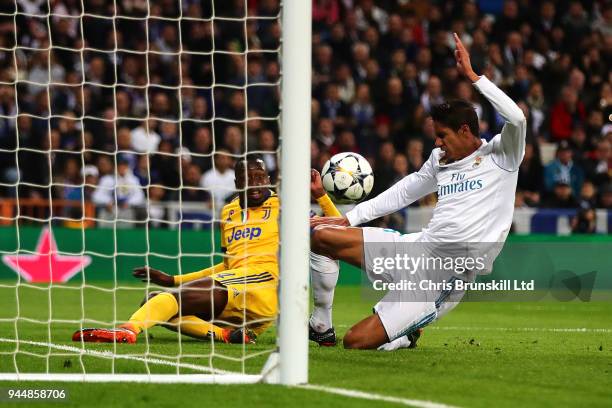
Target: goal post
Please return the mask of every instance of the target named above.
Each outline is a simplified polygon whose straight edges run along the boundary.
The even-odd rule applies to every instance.
[[[218,14],[214,4],[229,5],[223,0],[211,0],[209,9],[198,14],[193,2],[178,0],[161,5],[146,1],[123,14],[120,2],[91,2],[99,8],[88,10],[89,2],[45,2],[25,8],[16,0],[14,12],[0,11],[0,19],[14,21],[14,45],[9,39],[0,45],[0,51],[13,58],[13,73],[0,76],[1,91],[14,99],[14,107],[0,110],[0,118],[14,128],[15,146],[0,146],[0,156],[15,162],[11,180],[0,174],[0,192],[10,192],[8,197],[1,195],[0,228],[11,229],[14,238],[0,237],[0,294],[6,307],[0,314],[0,381],[134,382],[247,384],[261,382],[291,385],[308,383],[309,249],[311,102],[311,1],[279,0],[279,14],[249,15],[249,0],[243,0],[244,15]],[[71,332],[88,327],[116,327],[130,316],[117,305],[134,292],[141,296],[145,291],[123,268],[133,258],[153,268],[158,264],[175,266],[169,273],[186,273],[193,270],[194,259],[210,262],[221,254],[216,243],[220,208],[212,187],[189,184],[183,160],[209,161],[211,170],[217,169],[215,157],[219,154],[239,159],[252,152],[278,156],[278,192],[280,197],[279,308],[276,329],[262,345],[217,345],[212,339],[183,345],[179,329],[176,346],[155,347],[156,340],[147,331],[139,337],[140,349],[114,343],[105,348],[69,340]],[[100,184],[89,184],[89,176],[102,168],[92,157],[104,157],[114,184],[106,187],[110,202],[99,204],[85,198],[86,190],[100,188]],[[249,147],[251,121],[272,123],[267,130],[278,133],[278,148]],[[172,149],[133,151],[125,141],[128,136],[149,142],[155,126],[163,144],[169,134],[175,134]],[[157,154],[163,167],[178,162],[178,186],[167,187],[155,182],[151,157]],[[251,83],[248,63],[252,52],[259,63],[278,59],[280,75],[260,75]],[[274,97],[280,84],[280,102],[273,111],[263,109],[252,115],[248,91]],[[219,153],[221,133],[231,126],[242,130],[242,150]],[[139,166],[142,157],[146,163],[142,184],[132,187],[120,181],[119,165]],[[209,153],[186,150],[186,143],[202,128],[208,129],[212,142]],[[270,38],[252,40],[257,45],[249,49],[254,25],[269,26],[281,24],[280,47],[273,27]],[[205,212],[198,203],[183,201],[183,188],[210,193],[210,207]],[[211,252],[193,251],[196,233],[210,227]],[[59,157],[76,165],[76,182],[64,174],[55,174],[54,160]],[[215,28],[216,24],[244,36],[224,49]],[[132,208],[119,192],[139,187],[146,200]],[[17,23],[27,20],[40,36],[31,41]],[[81,188],[79,198],[57,199],[54,192]],[[153,201],[153,189],[172,192],[172,202]],[[209,50],[203,40],[185,41],[191,30],[198,35],[211,34]],[[35,164],[35,160],[45,160],[34,180],[23,168]],[[196,114],[199,96],[209,104],[208,116]],[[43,140],[40,145],[30,145],[33,121]],[[91,141],[94,127],[109,139],[98,145]],[[87,39],[101,27],[113,41],[101,37],[90,43]],[[48,264],[37,278],[28,274],[27,268]],[[217,91],[231,107],[234,111],[217,107]],[[160,249],[175,232],[174,249]],[[97,281],[101,264],[106,266],[106,282]],[[130,310],[135,311],[141,298],[130,298]],[[257,361],[259,372],[245,368],[250,361]],[[223,69],[236,72],[242,82],[233,80]],[[246,315],[241,323],[229,322],[230,327],[246,327]],[[134,39],[125,37],[141,23],[144,32],[133,31]],[[30,188],[40,194],[33,198],[22,194]],[[146,294],[157,289],[146,283]],[[67,60],[77,67],[69,72]],[[169,72],[153,72],[167,66]],[[177,13],[162,14],[173,7]],[[64,132],[73,139],[62,140]],[[188,128],[194,135],[185,137]]]
[[[279,329],[280,373],[281,383],[289,385],[308,382],[308,358],[309,258],[309,228],[310,192],[309,188],[310,172],[310,145],[311,51],[311,2],[299,0],[284,0],[282,17],[283,32],[282,49],[282,74],[281,161],[282,167],[281,190],[281,262],[280,303],[281,307]]]

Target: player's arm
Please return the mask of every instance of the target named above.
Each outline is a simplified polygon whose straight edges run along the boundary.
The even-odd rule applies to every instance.
[[[437,185],[436,172],[434,162],[435,158],[433,152],[429,158],[423,165],[419,171],[410,174],[399,181],[388,189],[372,199],[359,204],[346,214],[348,220],[350,225],[355,226],[392,213],[406,207],[421,198],[437,190]]]
[[[216,273],[226,270],[225,262],[221,262],[208,268],[202,269],[202,270],[186,274],[173,276],[173,282],[174,286],[178,286],[185,283],[206,277],[210,276]]]
[[[310,184],[311,195],[317,202],[326,217],[341,217],[342,215],[331,200],[323,187],[321,177],[318,171],[314,169],[311,169],[311,186]]]
[[[148,267],[138,267],[133,270],[133,276],[141,281],[153,283],[162,286],[167,287],[178,286],[188,282],[206,277],[226,269],[224,262],[217,264],[199,271],[181,275],[171,275],[159,270]]]
[[[434,155],[433,152],[420,170],[407,176],[373,199],[364,202],[358,205],[348,212],[345,217],[324,217],[312,218],[310,222],[311,228],[324,224],[330,225],[353,226],[359,225],[369,221],[395,212],[407,206],[437,189],[437,183],[435,174]]]
[[[206,277],[210,276],[216,273],[223,271],[227,269],[227,257],[224,256],[224,261],[208,268],[203,269],[199,271],[194,272],[182,275],[177,275],[173,276],[174,282],[174,286],[178,286],[185,283]],[[226,212],[224,207],[221,214],[220,230],[221,236],[221,251],[225,256],[227,243],[225,238],[225,224],[223,220],[227,219],[226,218]]]
[[[167,287],[178,286],[182,284],[209,276],[227,269],[227,258],[224,257],[224,261],[212,266],[192,273],[177,275],[170,275],[155,269],[147,267],[141,267],[133,269],[133,276],[145,282],[150,282]],[[224,232],[225,229],[222,221],[221,226],[221,233],[222,251],[225,255],[226,250],[225,247],[226,244]],[[222,210],[222,219],[226,219],[224,213]]]
[[[488,100],[504,119],[505,123],[501,133],[500,148],[498,152],[498,165],[506,170],[513,171],[518,168],[522,160],[524,153],[526,133],[526,119],[524,114],[518,105],[500,89],[487,78],[484,76],[479,76],[473,71],[470,60],[469,54],[456,33],[454,35],[456,46],[455,56],[458,70],[472,81],[474,85],[484,97]]]

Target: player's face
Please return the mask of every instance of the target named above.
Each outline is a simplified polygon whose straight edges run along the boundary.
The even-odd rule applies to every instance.
[[[247,172],[246,177],[243,169],[236,172],[236,179],[235,181],[237,190],[242,190],[247,189],[246,191],[247,207],[256,207],[261,205],[268,197],[267,193],[270,182],[267,172],[264,168],[257,166],[249,166]],[[242,191],[240,194],[244,194]]]
[[[455,131],[449,127],[434,120],[435,141],[435,145],[441,149],[444,153],[444,161],[448,163],[459,160],[467,156],[471,153],[471,143],[473,137],[469,131],[467,125],[463,125],[458,131]]]

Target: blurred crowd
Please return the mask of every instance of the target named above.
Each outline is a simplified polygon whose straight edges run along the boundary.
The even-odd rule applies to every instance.
[[[178,0],[108,2],[104,0],[19,0],[0,2],[0,160],[1,195],[8,197],[30,198],[91,201],[110,217],[114,210],[142,207],[148,202],[192,201],[219,209],[234,192],[233,162],[246,151],[262,151],[273,177],[277,171],[276,154],[278,139],[280,69],[279,64],[280,29],[278,0],[243,1],[209,1]]]
[[[278,0],[162,0],[153,2],[125,1],[113,3],[102,0],[17,0],[20,13],[13,20],[14,2],[1,2],[0,19],[0,176],[3,196],[33,197],[90,200],[110,212],[115,204],[126,207],[142,205],[146,200],[208,202],[218,208],[233,192],[233,161],[247,150],[262,152],[274,177],[277,170],[280,29]],[[594,208],[612,208],[612,3],[608,1],[534,1],[313,0],[312,165],[319,170],[331,155],[345,150],[361,153],[374,165],[376,195],[407,174],[419,169],[434,145],[429,112],[432,106],[452,97],[471,101],[479,116],[481,137],[489,139],[499,132],[504,121],[455,68],[452,32],[456,32],[469,49],[475,72],[485,75],[515,99],[529,120],[526,155],[520,169],[516,205],[520,207],[579,208],[576,230],[593,229]],[[413,205],[434,205],[434,194]],[[393,226],[403,220],[385,220]],[[89,187],[79,187],[84,179]]]

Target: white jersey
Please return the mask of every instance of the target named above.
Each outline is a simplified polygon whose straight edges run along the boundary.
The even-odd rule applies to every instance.
[[[351,225],[358,225],[399,210],[426,195],[438,191],[438,200],[429,223],[420,234],[419,242],[504,242],[510,229],[513,215],[518,170],[524,154],[526,131],[526,119],[520,108],[502,91],[485,77],[481,76],[474,86],[487,98],[506,121],[502,131],[489,142],[482,140],[482,145],[470,155],[458,161],[448,164],[439,163],[443,153],[439,148],[434,149],[429,158],[419,171],[409,175],[375,198],[358,205],[346,215]]]

